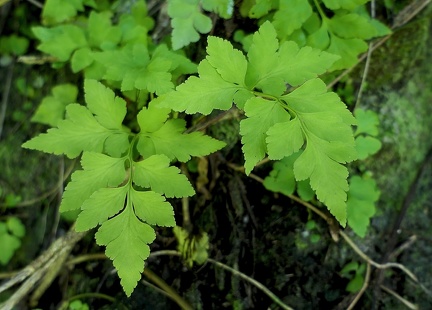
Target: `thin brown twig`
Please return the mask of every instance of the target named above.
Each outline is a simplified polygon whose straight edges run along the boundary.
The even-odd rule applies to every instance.
[[[417,0],[408,5],[407,7],[398,14],[391,28],[394,30],[406,24],[413,18],[421,12],[432,0]],[[343,78],[347,75],[359,64],[368,57],[369,53],[371,53],[376,49],[385,43],[394,34],[392,33],[376,41],[376,44],[374,41],[370,43],[370,47],[367,53],[362,54],[355,65],[345,70],[337,77],[331,82],[327,85],[327,89],[331,88]]]
[[[359,88],[356,101],[354,106],[351,108],[354,110],[356,106],[359,106],[361,101],[362,95],[365,87],[367,76],[368,76],[371,59],[372,54],[373,50],[372,48],[372,44],[370,41],[367,53],[366,60],[361,82]],[[371,18],[375,19],[375,0],[371,0]]]
[[[403,265],[398,263],[388,263],[380,264],[376,262],[359,249],[355,243],[342,231],[338,232],[342,237],[351,247],[362,259],[369,263],[373,266],[378,269],[381,269],[396,268],[401,270],[413,280],[418,284],[418,280],[416,276],[408,269]]]
[[[170,298],[177,303],[180,307],[181,308],[185,310],[191,310],[194,308],[183,298],[170,286],[161,278],[158,276],[148,268],[145,268],[143,274],[144,272],[144,275],[161,289],[165,292],[166,292],[169,298]]]
[[[21,202],[15,205],[13,205],[14,208],[23,207],[27,207],[32,205],[38,202],[43,200],[48,197],[56,193],[59,189],[59,184],[57,183],[53,188],[39,196],[35,198]],[[74,169],[77,158],[75,158],[70,165],[63,175],[63,182],[69,177],[73,170]],[[0,204],[0,208],[4,208],[11,207],[10,205],[6,204]]]
[[[261,290],[284,309],[292,309],[281,301],[276,295],[269,290],[269,289],[259,282],[241,272],[230,267],[213,259],[209,258],[207,261],[220,267],[231,272],[236,275],[246,280],[251,283],[259,289]],[[79,263],[93,259],[104,259],[107,257],[102,253],[96,253],[98,254],[87,255],[75,258],[68,261],[67,264],[71,265]],[[173,250],[162,250],[160,251],[152,252],[149,257],[166,256],[176,256],[181,257],[181,253],[177,251]]]
[[[4,85],[4,87],[1,105],[0,112],[0,140],[3,131],[3,127],[6,113],[11,85],[13,76],[14,66],[14,62],[13,60],[9,66],[8,72],[6,77],[6,81]]]
[[[357,254],[364,260],[369,264],[379,269],[396,268],[401,270],[417,283],[419,283],[417,277],[408,269],[404,265],[396,263],[390,263],[380,264],[376,262],[359,249],[357,245],[342,231],[338,229],[338,233]],[[332,226],[333,219],[328,216],[310,203],[304,201],[298,197],[294,195],[287,195],[283,194],[286,196],[311,210],[328,222],[330,226]],[[238,166],[231,163],[226,163],[229,167],[237,171],[244,171],[244,168]],[[259,182],[263,184],[263,179],[259,177],[255,176],[253,178]],[[330,227],[330,231],[334,230]],[[252,174],[248,175],[251,177]]]
[[[66,235],[57,239],[50,247],[31,263],[22,270],[18,272],[15,276],[5,283],[0,286],[0,293],[19,283],[23,282],[17,291],[2,304],[0,306],[1,310],[10,310],[26,296],[35,289],[36,283],[46,276],[51,267],[55,265],[56,261],[60,258],[68,255],[72,248],[86,233],[78,233],[74,231],[74,227],[72,227]],[[53,275],[49,274],[47,280]]]
[[[351,310],[355,308],[354,307],[360,299],[366,290],[369,284],[371,272],[371,265],[368,261],[367,263],[367,266],[365,278],[362,287],[353,300],[348,307],[347,310]]]
[[[43,9],[44,5],[38,1],[36,0],[27,0],[28,2],[41,9]]]
[[[414,310],[418,310],[419,308],[418,306],[410,302],[398,294],[394,291],[390,289],[383,285],[380,285],[380,288],[388,293],[400,301],[406,306],[410,309]]]

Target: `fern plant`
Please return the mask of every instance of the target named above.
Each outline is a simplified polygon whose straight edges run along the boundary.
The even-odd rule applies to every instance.
[[[357,231],[362,235],[371,215],[347,211],[347,191],[353,206],[365,205],[359,192],[349,190],[346,164],[356,159],[358,148],[351,127],[358,122],[335,93],[327,91],[326,85],[318,76],[327,71],[349,66],[343,50],[331,49],[332,43],[320,44],[321,28],[335,22],[336,16],[348,19],[348,11],[367,1],[346,0],[352,7],[338,7],[330,0],[322,2],[337,13],[331,22],[321,13],[321,20],[313,20],[317,15],[308,1],[292,1],[297,9],[306,8],[287,26],[281,18],[286,10],[287,1],[243,1],[242,11],[262,19],[262,24],[250,39],[246,55],[224,39],[213,36],[207,38],[207,57],[198,64],[198,76],[192,76],[175,88],[176,80],[181,75],[195,73],[197,67],[182,53],[173,52],[166,44],[156,45],[149,41],[148,32],[153,26],[144,2],[139,0],[132,8],[132,14],[121,14],[117,25],[112,23],[110,12],[93,12],[79,24],[64,24],[51,27],[34,27],[34,33],[41,41],[39,49],[54,56],[58,62],[70,62],[73,73],[82,72],[86,78],[84,84],[86,106],[75,103],[76,90],[65,85],[53,89],[50,102],[56,102],[56,118],[44,122],[55,127],[25,143],[23,147],[73,158],[80,156],[82,169],[75,172],[65,190],[60,208],[62,212],[81,210],[76,222],[76,230],[84,231],[97,227],[96,242],[106,247],[106,253],[113,261],[125,292],[129,296],[139,280],[149,253],[149,245],[155,238],[154,226],[175,226],[173,208],[165,198],[193,196],[194,188],[172,161],[186,162],[193,156],[204,156],[221,149],[225,144],[199,132],[186,133],[186,122],[179,118],[171,118],[171,111],[208,114],[215,110],[229,110],[234,103],[246,116],[239,125],[247,175],[264,156],[278,161],[265,184],[268,189],[290,194],[296,189],[304,200],[311,200],[315,194],[344,227],[350,218],[360,218]],[[234,8],[233,1],[170,0],[167,4],[173,27],[172,48],[178,49],[199,39],[198,32],[207,33],[212,28],[211,20],[201,12],[201,8],[217,13],[224,18],[230,17]],[[127,112],[126,102],[100,80],[126,94],[140,90],[143,97],[150,96],[151,101],[144,100],[136,117],[139,131],[123,123]],[[53,5],[59,0],[49,0],[43,15],[49,25],[69,20],[86,5],[96,6],[92,1],[77,1],[67,7],[67,12],[57,15]],[[374,199],[366,204],[368,208],[376,201],[376,189],[370,181],[352,178],[351,182],[374,192]],[[294,39],[296,31],[310,31],[308,38],[304,43]],[[354,17],[362,26],[366,17]],[[317,10],[321,12],[319,1],[314,1]],[[201,248],[205,250],[208,245],[206,239]],[[371,134],[360,130],[356,134]],[[65,109],[67,118],[61,120]],[[39,110],[35,120],[41,119]],[[60,95],[66,90],[67,96]]]
[[[148,244],[154,240],[155,234],[151,225],[174,226],[175,222],[172,206],[166,201],[166,197],[186,197],[194,194],[194,189],[178,168],[170,165],[171,160],[187,161],[192,156],[204,156],[223,147],[224,143],[197,132],[185,134],[185,121],[178,119],[168,119],[171,110],[157,108],[155,103],[143,108],[137,117],[141,132],[134,133],[122,125],[126,112],[126,101],[115,96],[113,91],[94,80],[86,80],[84,85],[87,107],[77,104],[69,104],[66,108],[67,118],[58,122],[58,128],[53,128],[23,144],[23,147],[55,154],[64,154],[70,158],[76,158],[82,153],[81,164],[84,169],[74,172],[71,182],[67,185],[59,210],[64,212],[78,209],[82,210],[76,221],[76,231],[85,231],[100,225],[96,237],[97,244],[106,246],[106,255],[111,258],[117,270],[126,294],[130,295],[141,276],[144,266],[144,261],[150,254]]]
[[[209,114],[215,109],[226,110],[230,108],[233,102],[245,112],[246,118],[240,122],[246,173],[250,173],[256,164],[268,154],[269,158],[278,160],[297,152],[303,151],[294,164],[294,176],[299,181],[308,179],[318,198],[323,202],[342,225],[346,225],[346,198],[348,170],[343,164],[355,160],[357,156],[351,125],[356,124],[355,119],[335,93],[328,92],[324,83],[316,76],[325,72],[339,57],[308,47],[299,48],[293,41],[279,43],[276,32],[271,23],[265,22],[255,34],[246,58],[241,51],[235,49],[228,41],[215,37],[209,37],[207,51],[208,56],[198,66],[199,77],[191,77],[183,84],[178,86],[175,92],[170,92],[154,100],[162,106],[189,113]],[[287,87],[297,87],[291,91],[287,91]]]

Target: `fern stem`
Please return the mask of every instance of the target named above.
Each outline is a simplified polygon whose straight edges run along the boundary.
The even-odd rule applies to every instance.
[[[218,261],[208,258],[207,261],[209,262],[238,276],[252,284],[256,287],[262,291],[268,296],[283,309],[288,310],[293,310],[293,308],[292,308],[287,305],[281,300],[265,286],[263,284],[252,278],[239,271],[232,268]]]
[[[183,298],[170,286],[161,278],[151,271],[150,269],[146,267],[143,272],[146,277],[148,278],[166,293],[167,293],[167,296],[177,303],[182,309],[187,310],[191,310],[194,308]]]
[[[73,296],[66,301],[66,302],[70,303],[68,302],[79,299],[88,298],[96,298],[105,299],[111,302],[115,302],[116,300],[116,299],[108,295],[101,293],[83,293],[81,294],[80,294]]]
[[[328,20],[328,19],[321,6],[317,0],[314,0],[314,4],[317,9],[317,10],[323,21]]]

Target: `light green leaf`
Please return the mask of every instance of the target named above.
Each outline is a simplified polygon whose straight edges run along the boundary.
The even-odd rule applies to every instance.
[[[250,18],[257,18],[255,19],[262,17],[267,14],[273,9],[277,7],[277,3],[280,1],[270,0],[249,0],[247,1],[243,1],[241,10],[243,16],[247,16]]]
[[[0,38],[0,54],[7,54],[22,55],[26,53],[29,45],[29,41],[28,39],[24,37],[20,37],[14,34],[13,34],[9,36],[2,35]]]
[[[88,109],[94,114],[97,121],[106,128],[111,129],[122,129],[122,123],[127,111],[126,110],[126,102],[119,97],[115,96],[114,92],[96,80],[86,79],[84,82],[85,98]]]
[[[77,104],[69,104],[66,108],[67,118],[58,122],[58,128],[49,129],[46,134],[42,134],[24,143],[22,147],[37,150],[58,155],[63,154],[70,158],[75,158],[83,151],[102,152],[105,140],[113,133],[98,123],[96,119],[88,109]]]
[[[243,86],[247,68],[247,62],[245,57],[242,52],[233,48],[233,46],[228,41],[215,37],[210,36],[208,39],[207,53],[208,55],[206,58],[210,64],[214,67],[219,74],[225,81]]]
[[[138,123],[142,132],[151,133],[156,131],[161,128],[168,118],[170,113],[170,109],[164,108],[158,108],[154,101],[150,102],[148,109],[145,107],[138,113],[137,118]]]
[[[308,47],[299,48],[296,43],[290,41],[282,43],[280,47],[276,37],[276,33],[272,25],[268,21],[260,27],[259,31],[254,34],[253,42],[249,50],[248,57],[250,62],[247,75],[248,86],[261,88],[266,93],[276,96],[282,95],[286,88],[286,83],[296,86],[325,72],[338,58],[337,56]]]
[[[227,110],[231,108],[235,95],[242,88],[237,85],[226,81],[220,76],[216,70],[207,60],[202,60],[198,67],[199,77],[189,77],[185,83],[181,84],[177,87],[175,92],[171,92],[156,99],[160,107],[169,108],[178,111],[184,111],[189,114],[200,113],[207,115],[211,113],[214,109]]]
[[[356,145],[356,149],[358,153],[358,159],[363,160],[370,156],[375,154],[376,153],[381,149],[382,145],[381,141],[375,138],[369,136],[363,137],[365,136],[360,136],[355,139]]]
[[[353,39],[342,39],[331,33],[330,34],[331,39],[329,49],[328,47],[327,52],[341,56],[341,59],[335,62],[331,68],[331,70],[337,70],[341,69],[348,68],[354,65],[358,62],[357,56],[362,53],[367,51],[368,46],[363,40],[355,38]]]
[[[354,176],[350,178],[350,188],[348,193],[347,210],[348,224],[358,236],[364,238],[369,224],[370,218],[375,215],[376,210],[375,205],[379,198],[380,192],[378,189],[374,180],[358,176]]]
[[[301,154],[301,151],[293,154],[278,161],[273,165],[273,169],[270,173],[264,180],[264,186],[269,190],[282,193],[288,196],[293,194],[295,189],[302,200],[307,201],[311,200],[315,196],[315,192],[311,188],[308,180],[298,181],[295,180],[294,169],[294,164],[295,162]]]
[[[45,97],[40,104],[35,113],[31,119],[32,122],[37,122],[53,126],[57,126],[58,122],[64,118],[65,110],[67,105],[76,101],[78,90],[76,86],[71,84],[61,84],[53,87],[51,91],[52,95]]]
[[[171,67],[169,70],[173,76],[174,79],[180,75],[196,73],[197,71],[197,65],[184,55],[184,53],[182,50],[176,51],[169,50],[165,44],[159,44],[153,52],[152,57],[156,58],[158,57],[167,59],[171,63]]]
[[[80,209],[83,204],[93,193],[102,188],[109,187],[115,187],[122,183],[126,176],[125,167],[125,158],[115,158],[102,154],[88,152],[84,152],[81,160],[81,164],[84,170],[77,170],[72,175],[71,182],[69,182],[65,190],[60,207],[60,211],[63,212]]]
[[[94,62],[93,53],[89,47],[82,47],[84,48],[77,49],[73,54],[71,58],[71,68],[74,73],[75,73],[84,69],[91,65]]]
[[[25,226],[24,225],[19,218],[12,216],[8,218],[6,222],[6,225],[11,234],[19,238],[23,238],[25,236],[26,232]]]
[[[136,23],[143,26],[149,30],[152,30],[154,26],[154,20],[150,17],[148,15],[148,10],[146,2],[147,1],[139,0],[132,5],[131,10],[131,14]]]
[[[291,156],[287,157],[280,161],[274,163],[273,168],[269,175],[264,179],[264,184],[265,188],[274,192],[279,192],[284,194],[288,196],[293,194],[296,186],[296,182],[293,169],[294,161],[298,158],[298,154]]]
[[[378,130],[379,120],[378,116],[374,111],[370,110],[359,109],[355,109],[354,114],[357,120],[357,127],[355,133],[355,135],[363,134],[367,134],[373,136],[379,135],[378,134]]]
[[[310,184],[309,180],[304,180],[302,181],[298,181],[297,184],[297,192],[300,198],[305,201],[309,201],[313,199],[315,195],[315,193],[311,187]]]
[[[4,231],[0,233],[0,237],[2,249],[0,252],[0,264],[5,265],[7,265],[12,258],[16,250],[21,246],[21,242],[19,238],[15,236],[8,233],[6,229],[6,224],[1,222],[0,223],[0,227]]]
[[[328,31],[327,24],[323,22],[319,29],[307,37],[307,45],[318,49],[325,50],[329,47],[330,41],[330,37]]]
[[[343,226],[346,221],[346,193],[348,186],[346,179],[348,175],[347,169],[340,164],[355,160],[357,156],[352,131],[350,125],[355,124],[355,119],[335,93],[327,93],[325,84],[319,78],[307,82],[293,92],[282,97],[292,112],[299,118],[306,141],[306,148],[294,165],[294,173],[298,181],[309,179],[312,188],[316,191],[318,199],[327,205],[330,211]]]
[[[144,260],[149,256],[150,252],[148,244],[152,242],[155,238],[155,234],[153,228],[139,220],[134,213],[131,203],[129,201],[125,209],[118,215],[107,221],[102,224],[95,236],[97,243],[106,246],[106,255],[113,260],[113,264],[116,269],[121,280],[121,284],[127,296],[130,296],[138,282],[144,269]]]
[[[175,226],[175,222],[174,213],[172,206],[166,201],[164,197],[157,193],[150,191],[138,191],[131,189],[130,193],[132,201],[134,205],[134,211],[138,218],[147,223],[153,225],[166,226],[171,227]]]
[[[128,186],[124,186],[117,188],[101,188],[94,192],[89,198],[85,200],[81,207],[82,211],[77,218],[75,227],[76,231],[86,231],[99,225],[116,215],[124,208]]]
[[[169,71],[171,67],[171,63],[168,59],[160,57],[150,57],[146,46],[142,44],[138,44],[128,45],[121,50],[103,52],[101,53],[95,53],[95,59],[104,64],[109,64],[104,78],[110,80],[117,81],[121,81],[121,90],[126,91],[135,89],[140,89],[155,93],[159,95],[170,91],[174,86],[171,80],[171,75]]]
[[[300,28],[305,21],[309,18],[312,13],[312,8],[308,1],[300,0],[295,0],[287,1],[281,0],[278,9],[274,15],[272,23],[277,31],[279,38],[283,39],[290,35],[293,31]]]
[[[328,21],[328,26],[330,31],[341,38],[345,38],[349,39],[353,38],[362,39],[369,39],[375,37],[377,33],[375,28],[370,22],[367,18],[354,13],[350,13],[348,14],[337,14]]]
[[[47,0],[44,4],[43,10],[42,11],[42,15],[43,23],[47,25],[55,24],[63,22],[69,20],[77,14],[77,11],[83,11],[84,7],[83,6],[82,0],[71,0],[67,1],[59,0]]]
[[[275,92],[278,95],[286,88],[283,81],[277,81],[276,85],[272,86],[271,80],[266,77],[278,66],[277,51],[279,48],[279,41],[278,43],[276,32],[273,26],[268,21],[260,27],[258,31],[253,34],[252,43],[249,48],[247,56],[249,61],[247,70],[246,81],[247,85],[252,89],[256,86],[260,86],[266,94]],[[267,78],[271,82],[267,84],[262,84],[261,81]]]
[[[296,162],[294,166],[294,172],[297,180],[304,180],[309,178],[311,186],[316,192],[318,199],[326,204],[329,210],[336,218],[342,226],[346,226],[346,191],[348,191],[348,184],[346,180],[348,176],[348,170],[342,165],[330,158],[330,153],[326,151],[327,146],[323,141],[311,136],[308,141],[308,146]]]
[[[179,119],[175,119],[165,122],[169,112],[167,109],[159,109],[151,106],[148,108],[144,108],[138,115],[138,122],[141,128],[140,138],[137,144],[137,148],[141,155],[146,158],[156,154],[163,154],[167,156],[171,159],[177,158],[179,161],[186,162],[193,156],[205,156],[222,148],[225,143],[204,135],[200,132],[196,132],[185,134],[186,128],[186,124],[184,120]]]
[[[241,121],[240,126],[240,133],[242,136],[243,151],[245,158],[245,170],[246,174],[249,174],[257,163],[264,158],[267,150],[266,143],[267,131],[274,125],[278,123],[285,122],[290,120],[290,116],[288,112],[282,108],[278,102],[271,100],[267,100],[257,97],[255,97],[248,100],[245,105],[245,111],[247,118]]]
[[[231,18],[234,8],[234,0],[202,0],[202,5],[205,10],[210,11],[217,13],[221,17],[226,19]]]
[[[139,186],[146,188],[150,188],[152,191],[163,194],[167,197],[185,197],[194,195],[194,190],[185,175],[181,174],[179,169],[169,165],[170,161],[168,157],[164,155],[154,155],[142,161],[133,163],[133,182]]]
[[[278,123],[271,127],[267,132],[268,137],[266,139],[269,157],[271,159],[281,159],[286,156],[289,156],[294,153],[300,150],[303,145],[305,141],[305,138],[302,131],[302,127],[299,118],[295,118],[288,122]]]
[[[36,27],[32,27],[32,30],[35,35],[41,42],[37,48],[43,52],[52,55],[62,62],[69,60],[71,55],[74,50],[87,46],[87,42],[83,30],[77,26],[69,24],[58,26],[52,28]]]
[[[200,0],[172,0],[168,2],[168,15],[172,18],[171,25],[173,27],[172,36],[172,44],[174,51],[181,48],[192,42],[197,42],[200,37],[199,33],[208,33],[212,27],[212,20],[207,16],[202,14],[200,8]]]
[[[106,47],[113,47],[120,42],[121,37],[122,33],[120,28],[116,26],[112,26],[111,21],[112,13],[108,11],[98,13],[94,11],[91,11],[88,21],[88,25],[89,43],[92,47],[98,47],[103,49]]]

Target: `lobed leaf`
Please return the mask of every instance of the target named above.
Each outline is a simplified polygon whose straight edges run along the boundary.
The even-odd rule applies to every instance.
[[[80,209],[83,204],[93,193],[102,188],[109,187],[116,187],[126,178],[125,165],[125,158],[114,158],[103,154],[88,152],[84,152],[81,160],[81,164],[84,170],[78,170],[73,173],[72,177],[65,190],[60,207],[60,211],[63,212]]]
[[[108,80],[121,81],[121,90],[126,91],[136,89],[146,90],[160,95],[170,91],[174,86],[171,80],[171,75],[169,71],[171,67],[171,61],[165,58],[156,56],[151,58],[145,45],[140,43],[126,45],[122,50],[108,51],[94,54],[95,59],[104,64],[109,64],[104,78]]]
[[[97,121],[106,128],[111,129],[122,129],[122,123],[127,111],[126,110],[126,103],[121,97],[116,97],[114,93],[111,89],[106,87],[96,80],[86,79],[84,83],[85,97],[88,109],[94,114]]]
[[[78,90],[76,86],[71,84],[61,84],[53,87],[51,91],[52,95],[45,97],[40,104],[36,111],[33,115],[31,119],[32,122],[37,122],[48,125],[52,126],[56,126],[60,120],[64,119],[65,109],[68,104],[75,102],[78,94]]]
[[[358,153],[358,159],[362,160],[376,153],[381,149],[382,145],[381,141],[373,137],[368,136],[364,137],[365,136],[360,136],[355,139],[356,145],[356,149]]]
[[[164,155],[155,155],[138,162],[133,162],[133,182],[137,185],[145,188],[149,188],[153,191],[158,193],[163,194],[167,197],[185,197],[194,195],[194,190],[185,175],[181,174],[179,169],[169,165],[170,161],[168,157]]]
[[[126,196],[128,189],[128,185],[116,188],[101,188],[94,192],[89,198],[85,200],[81,207],[82,211],[77,218],[75,229],[78,231],[85,231],[95,227],[103,223],[114,216],[115,216],[124,208]]]
[[[267,150],[265,138],[270,127],[278,123],[285,122],[290,120],[290,116],[288,112],[282,108],[279,102],[267,100],[257,97],[255,97],[248,100],[245,105],[245,111],[247,118],[240,122],[240,133],[242,137],[243,151],[245,159],[245,170],[246,174],[249,174],[257,163],[264,158]]]
[[[63,154],[70,158],[75,158],[83,151],[102,152],[105,140],[112,134],[110,130],[100,125],[90,111],[86,108],[77,104],[69,104],[66,108],[67,118],[58,122],[58,128],[49,129],[46,134],[41,134],[26,142],[22,146],[30,149],[37,150],[58,155]]]
[[[227,19],[232,17],[233,12],[234,8],[234,1],[232,0],[202,0],[202,5],[205,10],[214,12],[223,18]]]
[[[137,191],[132,188],[130,192],[130,197],[134,205],[134,210],[137,217],[149,224],[154,225],[173,227],[175,224],[174,212],[171,204],[167,202],[163,196],[155,192],[149,191]]]
[[[160,107],[172,109],[176,111],[184,111],[189,114],[200,113],[207,115],[211,113],[214,109],[227,110],[232,106],[236,93],[242,90],[241,86],[226,81],[219,75],[217,71],[207,60],[202,60],[198,67],[199,78],[194,76],[188,78],[185,83],[179,85],[176,90],[158,98],[156,100],[160,105]]]
[[[62,62],[69,60],[73,51],[82,47],[87,46],[87,41],[85,37],[83,29],[77,26],[68,24],[66,25],[62,25],[50,28],[38,27],[32,27],[32,31],[41,42],[37,48],[43,52],[52,55]]]
[[[188,45],[189,43],[198,41],[200,37],[199,33],[208,33],[212,27],[212,20],[207,16],[202,14],[200,8],[200,0],[171,0],[168,4],[168,15],[172,18],[171,25],[173,29],[172,34],[172,44],[174,51]]]
[[[272,23],[278,34],[279,38],[285,38],[291,34],[295,30],[301,28],[304,22],[309,18],[312,13],[312,7],[308,1],[300,0],[292,0],[290,1],[279,1],[279,7],[274,15]]]
[[[358,236],[364,238],[369,224],[370,218],[375,215],[376,211],[375,205],[379,198],[380,192],[378,189],[374,180],[358,176],[354,176],[350,178],[350,188],[348,193],[347,208],[347,214],[348,224]]]
[[[144,269],[144,261],[149,256],[150,252],[148,244],[152,242],[155,238],[155,234],[153,228],[139,220],[134,213],[131,202],[128,202],[124,210],[118,215],[110,219],[102,224],[95,236],[97,243],[106,246],[106,255],[113,260],[113,264],[116,269],[121,280],[121,284],[127,296],[130,296],[137,284]]]

